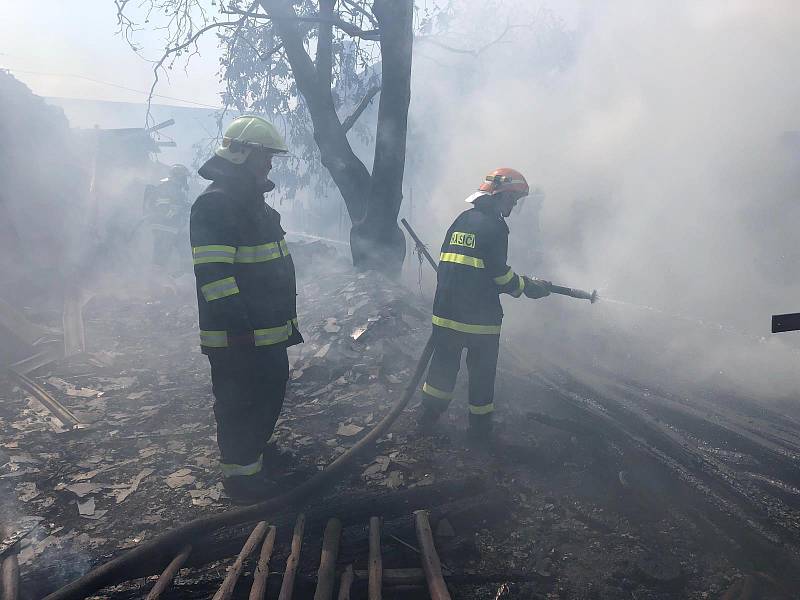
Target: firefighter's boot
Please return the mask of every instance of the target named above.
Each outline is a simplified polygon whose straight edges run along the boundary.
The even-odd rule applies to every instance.
[[[490,415],[479,415],[469,414],[469,425],[466,433],[466,437],[468,445],[478,448],[483,447],[491,447],[494,441],[493,428],[493,421]]]

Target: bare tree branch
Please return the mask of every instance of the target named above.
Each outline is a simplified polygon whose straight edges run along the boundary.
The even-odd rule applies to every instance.
[[[159,72],[163,67],[164,62],[172,55],[176,54],[196,43],[201,36],[208,31],[220,27],[239,27],[248,17],[243,17],[237,21],[231,22],[214,22],[207,25],[199,30],[187,39],[184,43],[168,48],[161,57],[153,66],[154,79],[149,92],[147,101],[146,124],[151,121],[151,113],[152,99],[157,85],[159,81]]]
[[[375,29],[378,29],[379,25],[377,20],[373,14],[365,9],[360,5],[352,0],[341,0],[347,7],[361,14],[368,19]]]
[[[476,57],[495,45],[502,43],[507,34],[513,29],[528,28],[533,24],[520,24],[512,25],[508,20],[504,31],[495,39],[476,49],[465,49],[453,47],[443,43],[430,36],[416,36],[415,41],[430,44],[454,53],[470,55]]]
[[[342,128],[344,129],[345,133],[349,131],[377,94],[381,89],[381,85],[375,85],[367,91],[365,95],[360,102],[351,115],[348,116],[342,123]]]
[[[329,22],[320,22],[317,41],[316,64],[317,73],[321,86],[330,88],[332,79],[333,59],[333,25]],[[334,10],[335,0],[320,0],[320,15],[326,19],[334,20]]]
[[[253,18],[279,20],[289,20],[297,22],[318,23],[326,23],[339,28],[350,36],[373,40],[380,40],[380,29],[364,30],[337,17],[326,17],[322,15],[283,17],[279,17],[246,11],[232,7],[225,11],[226,14],[237,14]]]

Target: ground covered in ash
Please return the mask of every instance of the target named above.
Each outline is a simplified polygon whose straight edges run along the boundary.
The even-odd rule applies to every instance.
[[[312,597],[325,519],[339,516],[344,527],[338,565],[366,569],[368,518],[384,517],[384,569],[420,567],[411,511],[428,508],[453,598],[798,598],[797,572],[800,426],[790,418],[745,404],[726,410],[709,398],[686,398],[585,368],[564,369],[555,352],[522,354],[517,343],[502,348],[497,387],[498,441],[491,451],[465,445],[466,393],[462,374],[454,404],[437,432],[423,437],[414,430],[414,401],[385,437],[335,485],[307,507],[308,521],[295,598]],[[40,369],[30,375],[90,427],[65,432],[42,405],[5,380],[0,411],[0,519],[15,529],[31,529],[20,545],[23,597],[38,598],[105,560],[180,523],[231,507],[219,482],[209,369],[197,345],[196,307],[191,279],[186,284],[147,295],[97,294],[85,307],[87,352]],[[386,414],[410,377],[430,330],[429,300],[377,274],[355,272],[316,243],[292,247],[299,267],[299,318],[306,343],[291,350],[291,381],[276,436],[281,453],[271,464],[277,492],[290,489],[343,453]],[[165,598],[211,598],[253,524],[225,531],[203,544],[204,563],[184,569]],[[268,597],[276,597],[297,509],[266,517],[279,528]],[[106,598],[142,598],[153,584],[154,577],[138,579],[97,595]],[[424,588],[386,589],[386,598],[427,598]],[[247,597],[254,563],[248,561],[236,597]],[[365,586],[357,580],[353,598],[366,597]],[[32,315],[47,323],[60,315]]]

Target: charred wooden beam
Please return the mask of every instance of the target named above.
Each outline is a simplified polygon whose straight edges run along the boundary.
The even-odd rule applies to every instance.
[[[313,600],[331,600],[335,581],[335,571],[338,554],[342,526],[338,519],[333,518],[328,521],[324,534],[322,549],[317,579],[317,586]]]
[[[354,577],[354,572],[352,564],[349,564],[341,576],[339,591],[337,600],[350,600],[351,594],[351,590]]]
[[[422,563],[426,578],[431,600],[452,600],[442,574],[441,563],[436,550],[430,525],[427,511],[419,510],[414,512],[416,531],[421,553]]]
[[[42,404],[67,428],[74,429],[85,427],[78,418],[59,402],[43,388],[23,374],[11,371],[10,376],[18,385],[32,395],[38,401]]]
[[[186,545],[180,552],[166,567],[157,580],[155,585],[147,596],[145,600],[158,600],[163,592],[171,585],[176,575],[186,562],[192,551],[192,545]]]
[[[19,564],[17,554],[11,554],[2,560],[2,600],[18,600],[19,596]]]
[[[378,517],[371,517],[369,527],[369,564],[368,569],[369,573],[368,594],[369,600],[381,600],[382,596],[382,574],[383,570],[381,552],[381,519]]]
[[[291,545],[291,551],[288,558],[279,595],[277,600],[291,600],[297,568],[299,562],[305,525],[305,515],[301,512],[297,518],[293,534]]]
[[[262,546],[259,558],[254,575],[253,582],[248,600],[263,600],[266,593],[267,582],[269,575],[269,563],[274,547],[276,532],[276,526],[270,526],[265,540]]]
[[[263,539],[267,530],[267,523],[263,521],[258,523],[245,543],[227,574],[222,584],[212,600],[230,600],[237,582],[241,574],[244,562]]]

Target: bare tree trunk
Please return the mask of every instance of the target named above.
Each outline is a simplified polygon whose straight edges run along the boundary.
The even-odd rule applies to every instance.
[[[382,60],[382,78],[373,169],[372,175],[355,154],[347,138],[347,129],[337,115],[331,89],[331,63],[330,24],[321,24],[315,66],[304,46],[303,35],[298,26],[297,14],[289,0],[258,0],[265,11],[274,18],[274,25],[281,38],[298,88],[309,110],[321,159],[343,197],[353,226],[351,230],[351,248],[354,266],[364,269],[374,269],[391,274],[398,274],[405,258],[405,237],[396,223],[402,201],[402,185],[405,162],[407,119],[409,104],[413,38],[413,0],[374,0],[373,11],[379,23]],[[320,0],[320,12],[325,15],[332,14],[333,0]]]
[[[364,217],[351,230],[351,247],[356,267],[377,269],[389,273],[399,273],[405,257],[405,238],[397,223],[397,218],[402,201],[402,186],[405,162],[407,122],[411,90],[411,74],[413,39],[413,0],[374,0],[373,13],[378,20],[381,32],[382,88],[379,105],[375,152],[370,189]]]
[[[312,120],[315,141],[320,151],[321,160],[342,195],[352,221],[356,222],[363,217],[369,188],[370,176],[369,171],[352,150],[336,111],[330,85],[331,48],[327,43],[327,34],[323,34],[322,47],[318,48],[316,68],[303,45],[303,37],[296,20],[297,14],[288,0],[260,0],[260,4],[270,16],[279,17],[272,21],[282,41],[298,88],[308,108]]]

